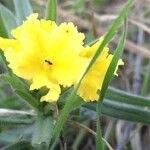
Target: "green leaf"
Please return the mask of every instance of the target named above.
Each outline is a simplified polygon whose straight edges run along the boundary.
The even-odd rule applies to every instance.
[[[113,88],[114,87],[109,87],[106,93],[103,103],[101,112],[105,115],[116,118],[117,119],[121,119],[129,121],[138,122],[146,124],[149,124],[149,119],[150,117],[147,117],[149,116],[150,99],[148,99],[148,98],[136,95],[117,89]],[[81,105],[87,107],[91,110],[97,111],[96,110],[96,102],[91,102]],[[83,99],[82,98],[78,97],[79,99],[76,101],[80,102],[78,101],[85,102],[81,100]],[[133,118],[129,116],[134,116]],[[144,114],[146,113],[146,115]],[[77,108],[77,105],[76,106]],[[112,110],[114,111],[111,111]]]
[[[0,36],[4,38],[7,38],[8,36],[7,30],[5,26],[4,21],[2,17],[1,12],[0,13],[0,26],[1,24],[0,32]]]
[[[47,5],[46,12],[45,16],[47,20],[51,20],[56,22],[57,20],[56,21],[57,17],[57,0],[48,0]]]
[[[29,91],[29,87],[19,78],[12,74],[12,76],[11,76],[8,74],[3,74],[0,76],[1,78],[2,79],[10,84],[16,93],[28,103],[26,104],[30,104],[30,106],[31,106],[35,109],[39,108],[38,107],[38,103],[37,99],[36,99],[31,95]]]
[[[117,119],[123,119],[121,120],[131,121],[137,123],[139,123],[150,124],[150,113],[149,108],[142,107],[136,106],[132,104],[128,104],[120,102],[115,102],[111,100],[107,99],[104,99],[103,104],[101,108],[101,113],[108,116],[113,117]],[[87,108],[90,110],[94,111],[96,114],[96,102],[88,103],[85,104],[81,106]]]
[[[124,19],[129,9],[130,8],[133,1],[134,0],[129,0],[128,2],[120,13],[117,19],[113,22],[111,26],[104,37],[104,39],[95,53],[88,66],[82,77],[79,82],[77,86],[78,87],[81,82],[81,81],[92,66],[100,54],[101,52],[104,48],[109,42],[112,38],[116,32],[116,31],[119,27]]]
[[[111,100],[107,100],[107,98],[104,103],[104,105],[108,106],[112,108],[115,108],[119,110],[120,108],[120,110],[129,112],[135,115],[136,113],[137,116],[141,116],[143,118],[149,118],[148,121],[149,119],[149,123],[150,121],[150,110],[147,109],[143,107],[135,106],[123,103],[117,102],[112,102]]]
[[[126,21],[125,24],[124,30],[122,34],[121,38],[116,49],[114,53],[114,55],[110,64],[105,75],[105,76],[102,86],[99,99],[97,103],[97,117],[96,134],[96,149],[99,150],[97,149],[102,149],[102,140],[100,126],[101,126],[100,123],[100,111],[104,97],[106,93],[106,91],[113,75],[115,71],[117,65],[120,57],[123,51],[124,43],[125,45],[126,31]],[[115,27],[118,19],[118,23],[119,22],[119,18],[121,19],[125,18],[126,13],[127,13],[129,8],[132,3],[133,2],[129,0],[128,2],[121,13],[120,13],[119,17],[114,22],[112,25],[112,30],[111,28],[110,32],[113,31],[113,24],[115,29]],[[107,36],[106,34],[105,39]]]
[[[114,55],[110,64],[105,75],[105,76],[102,86],[100,94],[100,97],[97,103],[97,121],[96,136],[96,149],[99,150],[97,149],[102,149],[101,144],[102,146],[102,140],[100,128],[101,124],[100,126],[100,111],[102,103],[103,100],[106,93],[106,91],[113,75],[115,71],[117,65],[120,57],[123,51],[124,43],[125,45],[126,31],[126,27],[125,25],[124,32],[122,34],[121,38],[116,49],[114,53]]]
[[[111,86],[109,86],[106,92],[105,97],[107,99],[109,99],[113,101],[122,102],[128,104],[132,104],[136,106],[141,106],[150,107],[150,98],[141,96],[142,95],[136,95],[128,92],[122,91],[124,90],[117,89]],[[70,93],[72,89],[70,87],[70,89],[65,91],[61,97],[62,97],[61,100],[62,101],[64,100],[66,96]]]
[[[125,45],[126,31],[126,27],[125,27],[120,40],[114,53],[114,55],[112,59],[105,75],[105,76],[102,86],[100,94],[100,96],[99,100],[103,100],[104,97],[106,93],[106,91],[110,82],[115,71],[119,60],[121,55],[123,51],[124,43]]]
[[[147,98],[142,96],[129,93],[112,87],[109,87],[107,90],[105,97],[108,99],[113,100],[111,101],[115,101],[122,102],[128,104],[132,104],[136,106],[141,106],[150,107],[150,98]]]
[[[29,92],[21,90],[15,89],[14,92],[24,100],[26,100],[24,101],[28,103],[26,104],[30,104],[30,106],[34,107],[36,110],[38,106],[37,101]]]
[[[8,37],[8,36],[11,37],[11,33],[10,35],[12,29],[16,27],[17,26],[16,19],[16,18],[11,11],[2,5],[0,3],[0,21],[1,21],[3,22],[0,22],[1,26],[1,29],[0,30],[6,30],[4,31],[5,33],[5,37],[9,38]],[[0,36],[2,36],[1,34]]]
[[[30,3],[29,0],[13,0],[15,8],[16,18],[17,16],[18,25],[22,23],[24,19],[25,21],[27,16],[28,17],[31,13],[32,15],[33,11]]]
[[[35,147],[39,147],[42,143],[44,147],[45,144],[45,147],[48,147],[49,142],[51,138],[52,133],[54,126],[54,118],[52,117],[40,115],[36,118],[38,119],[36,120],[33,134],[32,139],[32,145]]]
[[[76,93],[80,85],[82,80],[88,71],[92,66],[96,60],[103,49],[106,45],[111,39],[114,35],[116,31],[120,25],[127,13],[127,12],[133,1],[131,0],[129,0],[125,7],[123,9],[118,17],[114,22],[111,27],[108,31],[104,38],[104,39],[101,44],[100,46],[94,55],[89,64],[86,70],[78,83],[72,92],[70,96],[67,100],[66,105],[65,105],[63,110],[62,111],[60,116],[57,121],[53,132],[53,136],[49,146],[49,150],[50,149],[56,140],[59,135],[60,132],[63,124],[67,117],[69,112],[70,112],[73,104],[76,103],[77,100],[75,100]],[[77,103],[80,104],[80,103],[81,102]]]
[[[22,82],[20,78],[15,75],[14,74],[10,75],[8,73],[4,74],[1,74],[0,77],[1,79],[8,83],[10,83],[11,86],[12,84],[15,89],[23,90],[23,89],[27,90],[28,89],[27,85],[26,85]]]

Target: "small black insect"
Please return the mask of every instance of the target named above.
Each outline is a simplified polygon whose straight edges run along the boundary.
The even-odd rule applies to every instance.
[[[48,60],[45,60],[45,64],[46,63],[49,65],[53,65],[53,63]]]

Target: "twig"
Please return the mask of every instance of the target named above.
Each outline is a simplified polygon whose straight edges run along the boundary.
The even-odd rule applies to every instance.
[[[150,34],[150,28],[144,24],[135,20],[131,19],[129,19],[129,22],[137,26],[142,29],[146,32]]]
[[[71,120],[67,119],[66,123],[69,125],[74,126],[78,128],[83,129],[95,136],[96,136],[96,132],[84,125],[78,122]],[[109,149],[109,150],[113,150],[113,149],[109,143],[103,138],[102,139],[103,141]]]

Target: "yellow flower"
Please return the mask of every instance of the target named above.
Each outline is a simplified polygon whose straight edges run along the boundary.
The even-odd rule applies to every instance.
[[[33,81],[30,87],[30,90],[37,89],[42,88],[40,87],[46,86],[49,90],[48,94],[41,98],[41,101],[46,101],[50,102],[58,100],[59,96],[61,92],[60,85],[67,87],[74,85],[80,77],[84,69],[87,64],[87,58],[83,58],[79,55],[80,51],[83,47],[84,34],[78,32],[75,26],[71,23],[63,23],[57,26],[55,22],[43,20],[37,20],[38,14],[34,14],[27,18],[22,25],[12,31],[12,34],[15,39],[6,39],[0,38],[0,46],[3,50],[10,67],[16,75],[25,79]]]
[[[83,79],[79,88],[78,93],[85,101],[91,101],[98,100],[99,96],[98,91],[99,90],[101,89],[102,85],[106,72],[113,57],[113,55],[109,54],[108,55],[109,48],[107,47],[105,47],[101,53],[96,61],[90,69],[89,71]],[[103,39],[104,38],[100,38],[95,44],[90,47],[88,46],[82,51],[81,51],[80,55],[87,58],[91,59],[94,54],[100,45]],[[123,61],[121,60],[119,60],[118,64],[119,65],[123,65]],[[117,75],[116,71],[117,71],[118,66],[117,67],[115,73],[113,74]]]
[[[84,72],[93,55],[97,49],[101,42],[101,39],[91,47],[88,46],[86,47],[83,46],[84,34],[77,31],[77,28],[71,23],[63,23],[59,25],[52,21],[42,20],[37,19],[38,14],[33,14],[25,20],[22,25],[11,31],[14,39],[8,39],[0,38],[0,47],[4,52],[5,57],[9,63],[9,66],[16,75],[32,82],[29,90],[39,89],[44,86],[49,89],[48,93],[41,98],[41,101],[45,101],[50,102],[57,101],[61,92],[61,86],[65,87],[69,87],[76,84]],[[101,87],[102,82],[104,78],[106,71],[112,58],[112,55],[108,55],[108,46],[103,51],[82,82],[80,87],[78,93],[85,101],[93,100],[97,100],[98,96],[97,92]],[[119,61],[118,65],[123,63]]]

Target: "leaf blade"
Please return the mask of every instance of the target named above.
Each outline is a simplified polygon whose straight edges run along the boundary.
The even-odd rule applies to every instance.
[[[13,0],[14,3],[16,16],[18,20],[18,25],[22,23],[22,21],[26,19],[26,17],[28,17],[31,13],[32,15],[33,11],[30,3],[29,0]]]
[[[57,17],[57,0],[48,0],[47,5],[45,16],[46,20],[48,20],[55,21],[56,23]]]

